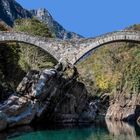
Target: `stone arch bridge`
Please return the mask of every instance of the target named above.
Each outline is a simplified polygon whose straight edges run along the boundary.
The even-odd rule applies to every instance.
[[[109,33],[93,38],[84,39],[70,40],[52,39],[29,35],[24,33],[10,32],[0,32],[0,43],[15,42],[19,42],[33,45],[41,48],[46,51],[51,55],[58,61],[64,61],[66,60],[72,64],[75,64],[85,56],[90,54],[93,50],[103,45],[110,43],[119,41],[123,41],[140,42],[140,32],[136,31],[131,31],[123,30],[125,31],[120,31]]]

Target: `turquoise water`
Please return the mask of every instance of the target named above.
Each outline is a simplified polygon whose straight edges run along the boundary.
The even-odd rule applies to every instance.
[[[140,127],[131,126],[131,125],[124,123],[117,123],[107,122],[107,125],[99,125],[101,126],[96,125],[85,128],[69,128],[52,130],[48,130],[36,131],[28,133],[23,134],[16,137],[7,138],[7,140],[140,140]]]

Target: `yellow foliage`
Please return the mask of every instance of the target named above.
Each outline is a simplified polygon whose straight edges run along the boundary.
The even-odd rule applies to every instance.
[[[102,76],[104,75],[100,75],[96,77],[96,82],[98,87],[99,86],[100,89],[103,90],[107,90],[109,87],[109,83],[107,79],[104,79],[106,78]]]

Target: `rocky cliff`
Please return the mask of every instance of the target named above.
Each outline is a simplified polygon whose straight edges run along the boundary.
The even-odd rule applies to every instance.
[[[53,122],[70,123],[89,122],[93,122],[97,114],[97,103],[90,99],[87,91],[83,83],[77,82],[77,76],[78,74],[76,68],[72,68],[73,73],[72,71],[71,75],[67,76],[61,71],[61,64],[54,69],[46,69],[43,71],[32,71],[27,74],[17,88],[17,92],[13,94],[5,101],[0,103],[0,130],[11,127],[21,125],[25,125],[42,121]]]
[[[139,108],[140,100],[140,94],[129,94],[119,93],[114,96],[114,99],[110,100],[110,104],[106,105],[108,101],[109,103],[109,95],[105,94],[98,98],[93,98],[88,92],[84,84],[77,81],[78,73],[76,68],[72,66],[72,67],[68,66],[65,71],[61,64],[59,64],[53,69],[46,69],[42,71],[36,71],[34,70],[29,72],[23,79],[17,88],[17,91],[5,100],[0,102],[0,130],[3,130],[7,128],[17,126],[40,122],[58,123],[89,123],[93,122],[98,118],[100,118],[101,114],[99,114],[104,112],[100,109],[107,110],[106,117],[106,119],[114,120],[129,121],[137,121],[139,124],[140,118],[140,106]],[[109,106],[106,109],[105,106]]]
[[[109,107],[107,111],[106,118],[108,119],[120,121],[125,121],[129,122],[131,121],[135,121],[139,122],[140,114],[140,94],[124,93],[117,93],[113,100],[110,101],[110,103]]]

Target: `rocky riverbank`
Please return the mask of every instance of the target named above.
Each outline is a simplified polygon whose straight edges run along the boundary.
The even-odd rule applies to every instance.
[[[0,103],[0,131],[14,126],[25,125],[33,123],[40,121],[59,122],[64,123],[68,122],[72,123],[79,122],[93,122],[97,114],[98,107],[97,106],[97,102],[90,100],[89,95],[84,84],[77,81],[78,73],[75,67],[71,68],[70,67],[71,73],[69,71],[69,76],[60,70],[62,65],[60,65],[54,69],[46,69],[42,72],[38,71],[31,71],[24,77],[22,81],[17,88],[16,94],[14,93],[5,101]]]
[[[65,123],[86,123],[93,122],[98,119],[102,116],[107,119],[118,121],[135,121],[140,122],[140,94],[127,94],[119,93],[115,95],[113,99],[110,99],[110,94],[104,94],[97,98],[92,97],[88,92],[84,84],[77,80],[78,76],[78,72],[76,68],[72,66],[68,66],[67,68],[63,68],[62,64],[58,64],[54,69],[46,69],[42,71],[37,71],[33,70],[27,73],[27,74],[23,79],[17,88],[17,91],[9,96],[6,101],[1,101],[0,106],[0,130],[2,130],[16,126],[26,125],[34,123],[42,122]]]
[[[140,114],[140,94],[119,93],[114,97],[114,99],[110,101],[109,107],[107,111],[106,118],[113,120],[125,121],[129,122],[131,121],[135,121],[139,122]]]

